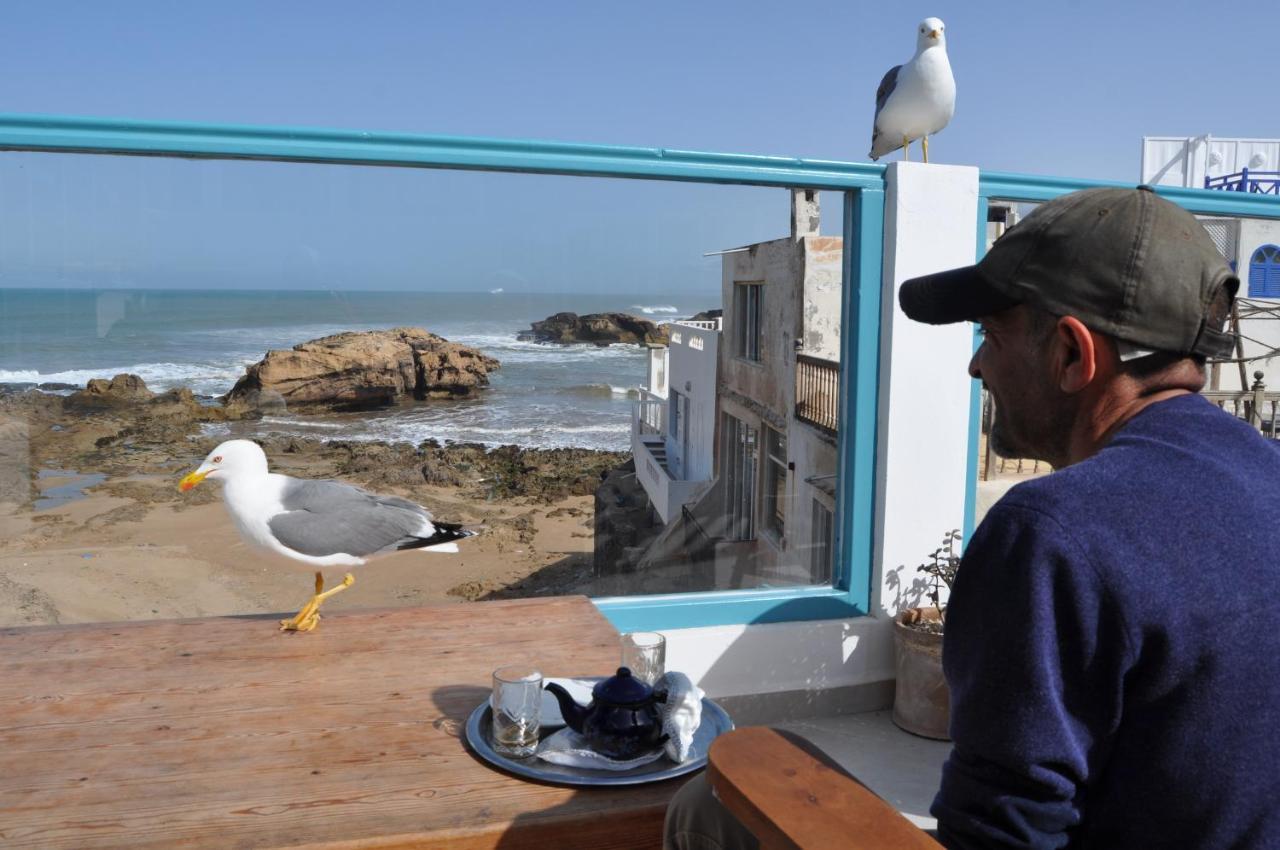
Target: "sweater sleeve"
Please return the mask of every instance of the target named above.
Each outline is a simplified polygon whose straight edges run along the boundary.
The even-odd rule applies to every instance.
[[[1122,620],[1094,570],[1064,528],[1050,516],[1006,499],[994,507],[973,537],[962,559],[948,609],[944,642],[944,669],[951,693],[951,732],[955,746],[943,769],[942,783],[932,808],[942,843],[954,850],[981,848],[1064,848],[1084,816],[1085,786],[1105,759],[1108,743],[1120,720],[1123,675],[1128,666],[1129,644]]]

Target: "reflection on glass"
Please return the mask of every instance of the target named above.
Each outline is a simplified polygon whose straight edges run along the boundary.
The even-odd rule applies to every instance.
[[[0,542],[0,578],[25,589],[9,603],[0,595],[0,625],[293,611],[301,574],[240,542],[216,480],[181,494],[175,485],[225,439],[248,438],[263,446],[271,470],[302,479],[333,479],[426,506],[440,521],[481,529],[451,553],[405,550],[370,565],[325,610],[574,593],[601,596],[824,584],[832,581],[840,342],[841,239],[818,232],[817,194],[773,189],[312,165],[14,154],[0,162],[0,268],[0,521],[15,531]],[[321,566],[327,587],[342,579],[346,565]],[[839,202],[823,227],[840,233]]]

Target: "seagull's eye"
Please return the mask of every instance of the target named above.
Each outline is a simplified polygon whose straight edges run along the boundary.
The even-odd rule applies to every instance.
[[[215,456],[212,460],[213,464],[217,464],[221,463],[223,459],[222,456]]]

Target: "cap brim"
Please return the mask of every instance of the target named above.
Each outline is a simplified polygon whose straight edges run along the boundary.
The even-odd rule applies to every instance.
[[[963,321],[971,321],[1011,308],[1021,302],[996,290],[986,280],[976,266],[967,266],[912,279],[903,283],[899,292],[899,302],[905,314],[911,319],[930,324],[945,324]]]

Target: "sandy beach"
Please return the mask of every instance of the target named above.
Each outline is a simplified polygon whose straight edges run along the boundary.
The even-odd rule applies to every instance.
[[[222,503],[219,483],[209,481],[185,495],[175,485],[219,440],[201,433],[202,420],[224,418],[221,410],[199,407],[177,393],[145,403],[116,405],[87,413],[57,398],[31,393],[0,399],[0,505],[0,626],[270,613],[292,614],[310,597],[313,570],[243,544]],[[355,585],[327,601],[325,610],[415,605],[570,592],[590,579],[593,539],[593,488],[601,472],[624,459],[616,453],[569,450],[485,450],[481,447],[330,443],[272,436],[268,430],[259,435],[274,471],[302,477],[338,479],[420,502],[441,519],[481,527],[481,534],[463,542],[457,556],[409,550],[354,568]],[[325,570],[328,583],[340,581],[345,569]],[[248,433],[258,427],[250,421],[235,425]]]

